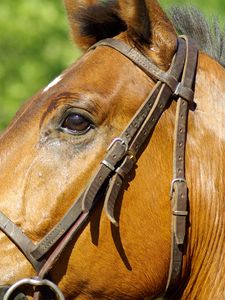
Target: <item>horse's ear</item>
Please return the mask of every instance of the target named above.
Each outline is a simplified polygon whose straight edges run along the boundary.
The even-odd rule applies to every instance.
[[[71,31],[73,39],[78,46],[83,49],[89,47],[89,45],[94,43],[96,41],[92,41],[92,37],[87,37],[81,34],[80,32],[81,30],[79,25],[79,21],[77,21],[77,17],[79,10],[83,10],[84,7],[86,7],[90,6],[96,2],[95,0],[68,0],[64,0],[65,7],[67,12],[69,23],[70,23]]]
[[[129,34],[134,35],[136,34],[139,38],[147,42],[149,42],[151,38],[151,23],[146,1],[142,0],[119,0],[121,18],[126,22],[128,28]]]
[[[67,12],[70,25],[72,32],[72,36],[74,41],[80,48],[84,50],[88,48],[96,42],[102,39],[115,36],[121,32],[126,30],[126,26],[125,22],[121,19],[118,12],[119,8],[118,1],[110,0],[106,1],[94,0],[64,0],[65,5]]]
[[[171,23],[161,8],[156,0],[64,0],[70,24],[72,31],[72,35],[75,43],[83,49],[87,49],[97,41],[106,38],[113,37],[122,32],[127,30],[128,36],[147,50],[151,51],[150,56],[160,65],[164,68],[168,68],[168,67],[176,48],[176,33]]]
[[[152,55],[158,63],[167,68],[168,66],[168,62],[170,62],[173,56],[176,49],[176,34],[172,24],[156,0],[119,0],[121,18],[124,20],[128,28],[128,34],[134,39],[152,51]]]

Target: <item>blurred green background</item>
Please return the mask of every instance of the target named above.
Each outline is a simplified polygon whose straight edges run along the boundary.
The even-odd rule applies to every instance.
[[[1,0],[0,3],[0,131],[4,128],[24,101],[46,85],[59,74],[80,55],[79,50],[74,46],[69,38],[69,31],[62,0]],[[165,9],[172,5],[187,5],[191,4],[200,8],[209,16],[218,15],[222,24],[225,16],[225,0],[160,0],[161,3]]]

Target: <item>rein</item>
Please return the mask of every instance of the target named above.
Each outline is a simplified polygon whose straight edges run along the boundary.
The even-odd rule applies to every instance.
[[[102,40],[91,47],[89,51],[99,47],[109,47],[119,52],[130,60],[149,76],[157,82],[153,89],[120,136],[114,139],[108,149],[94,176],[87,187],[77,199],[69,210],[55,227],[36,245],[24,234],[20,228],[0,211],[0,228],[20,250],[33,266],[37,273],[37,277],[33,279],[23,279],[12,286],[4,296],[3,300],[8,300],[13,291],[26,283],[35,286],[46,285],[55,292],[58,299],[64,299],[57,287],[45,278],[69,242],[79,230],[86,225],[97,203],[105,196],[104,209],[109,219],[114,225],[119,226],[114,213],[115,204],[123,185],[124,181],[134,166],[144,144],[154,129],[161,116],[172,100],[177,100],[177,111],[176,116],[173,161],[173,177],[171,186],[172,218],[172,234],[170,266],[166,290],[166,295],[170,294],[180,278],[187,225],[188,207],[188,190],[185,178],[185,153],[188,113],[189,109],[194,109],[194,95],[193,88],[197,65],[198,51],[193,41],[185,36],[180,36],[178,40],[178,47],[170,68],[167,72],[163,72],[138,50],[118,40],[112,39]],[[34,299],[39,299],[39,292],[35,292]]]

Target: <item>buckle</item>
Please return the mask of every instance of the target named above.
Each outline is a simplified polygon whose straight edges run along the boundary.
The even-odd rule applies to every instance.
[[[186,184],[187,184],[186,179],[182,178],[177,178],[173,179],[171,183],[170,194],[170,198],[172,198],[174,190],[174,186],[176,182],[182,182]]]
[[[127,142],[128,141],[126,141],[119,137],[118,137],[114,139],[113,140],[107,149],[107,153],[108,152],[111,150],[110,154],[117,162],[123,158],[126,154],[128,150],[129,146]],[[116,145],[117,144],[119,145]]]
[[[113,140],[107,149],[107,152],[111,150],[110,149],[114,146],[115,143],[119,142],[124,148],[124,155],[128,150],[128,143],[121,138],[118,137],[114,139]]]
[[[29,285],[35,287],[42,286],[46,286],[50,288],[55,294],[58,300],[65,300],[64,296],[58,286],[52,282],[46,279],[41,279],[37,277],[33,278],[26,278],[21,280],[17,282],[8,289],[3,298],[3,300],[9,300],[11,295],[21,286],[25,285]]]

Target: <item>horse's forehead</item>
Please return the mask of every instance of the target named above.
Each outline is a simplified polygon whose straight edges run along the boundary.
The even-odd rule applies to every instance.
[[[51,88],[57,85],[63,78],[64,77],[62,73],[61,75],[58,76],[51,82],[43,89],[42,94],[46,92]]]
[[[115,120],[116,114],[119,118],[122,113],[124,118],[131,118],[139,106],[141,101],[146,97],[149,90],[149,78],[139,68],[135,67],[133,63],[116,51],[110,48],[104,47],[100,47],[92,51],[89,51],[76,62],[53,80],[39,93],[34,97],[26,107],[19,112],[14,120],[21,121],[21,116],[31,119],[40,128],[45,121],[52,117],[58,116],[68,107],[72,107],[77,104],[80,108],[85,109],[94,113],[97,119],[102,122],[107,118],[113,115]]]
[[[46,105],[52,108],[65,104],[70,98],[73,100],[79,99],[79,101],[93,100],[98,107],[104,106],[105,111],[112,105],[126,105],[126,99],[121,104],[121,97],[127,99],[123,95],[130,87],[133,78],[135,78],[135,86],[142,76],[137,76],[136,72],[142,72],[133,66],[133,63],[123,56],[112,49],[104,47],[101,47],[87,53],[80,59],[60,75],[58,76],[44,88],[41,94],[43,105]],[[129,97],[129,107],[132,107],[132,101]],[[139,87],[138,89],[138,93],[142,94]],[[134,89],[133,85],[131,90],[135,93]],[[142,80],[139,84],[143,84]],[[117,93],[120,97],[116,97]]]
[[[70,67],[66,70],[62,74],[58,76],[43,89],[42,94],[48,93],[50,89],[55,89],[55,91],[59,90],[59,92],[66,91],[70,91],[72,92],[78,89],[82,89],[85,91],[93,91],[101,93],[110,92],[115,85],[117,85],[118,79],[121,73],[124,75],[119,78],[125,80],[128,78],[127,73],[127,69],[129,72],[129,65],[133,72],[132,64],[129,60],[125,58],[114,50],[109,48],[104,47],[100,47],[92,51],[89,51]],[[132,77],[131,73],[129,73],[129,77]]]

